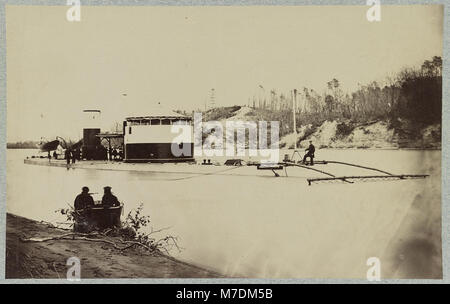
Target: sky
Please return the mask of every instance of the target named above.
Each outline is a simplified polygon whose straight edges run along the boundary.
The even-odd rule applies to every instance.
[[[157,102],[167,108],[188,110],[203,109],[213,87],[217,106],[244,105],[254,96],[269,94],[271,89],[281,92],[307,87],[322,92],[330,79],[337,78],[346,92],[355,89],[359,83],[364,84],[375,80],[380,81],[406,67],[419,66],[423,61],[442,54],[443,7],[436,6],[381,6],[381,22],[369,22],[366,17],[367,6],[313,6],[163,7],[125,7],[111,6],[93,7],[81,6],[81,22],[69,22],[66,18],[67,6],[6,6],[7,70],[7,142],[29,140],[52,139],[58,135],[76,140],[81,138],[84,121],[83,109],[101,109],[101,128],[107,130],[131,113],[148,114]]]

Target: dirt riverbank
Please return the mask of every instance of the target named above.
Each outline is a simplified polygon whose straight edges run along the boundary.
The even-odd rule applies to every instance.
[[[55,228],[48,224],[31,220],[8,213],[6,228],[6,279],[18,278],[25,279],[30,278],[65,279],[68,268],[65,263],[69,257],[78,257],[81,263],[81,278],[211,278],[220,277],[219,274],[182,262],[162,254],[152,254],[135,247],[124,250],[115,249],[112,244],[82,240],[61,239],[42,242],[25,242],[24,239],[58,237],[71,231]],[[107,238],[111,241],[121,243],[113,238]]]

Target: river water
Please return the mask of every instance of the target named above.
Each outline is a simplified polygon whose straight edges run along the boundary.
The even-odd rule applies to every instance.
[[[67,170],[63,168],[27,165],[22,162],[25,157],[36,153],[31,150],[7,150],[7,211],[28,218],[53,222],[61,221],[62,217],[53,211],[59,208],[66,208],[84,185],[90,186],[91,192],[100,192],[107,184],[125,205],[125,213],[143,203],[145,214],[150,215],[154,229],[171,227],[159,235],[171,234],[178,237],[182,252],[171,251],[176,258],[218,271],[226,276],[274,278],[365,278],[368,267],[365,263],[369,257],[380,257],[383,277],[438,277],[441,273],[441,202],[441,152],[409,150],[320,150],[316,153],[317,159],[340,160],[370,166],[401,174],[431,174],[430,178],[415,180],[364,182],[352,184],[330,183],[309,186],[303,178],[275,178],[268,175],[243,176],[227,175],[202,175],[187,179],[167,179],[165,173],[151,173],[81,169]],[[337,168],[339,174],[353,175],[351,167]]]

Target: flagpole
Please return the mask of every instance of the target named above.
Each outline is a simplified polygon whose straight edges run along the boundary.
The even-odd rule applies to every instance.
[[[298,90],[294,89],[292,95],[293,93],[293,119],[294,137],[294,153],[297,149],[297,137],[296,120],[296,99],[297,91]]]

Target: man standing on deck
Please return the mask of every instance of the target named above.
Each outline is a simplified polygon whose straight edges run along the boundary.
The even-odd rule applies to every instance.
[[[76,151],[74,150],[71,151],[72,164],[75,164],[76,162]]]
[[[93,207],[94,205],[94,201],[92,197],[89,193],[89,188],[85,186],[82,189],[82,193],[80,194],[75,198],[74,205],[75,210],[86,209],[84,208]]]
[[[112,194],[110,186],[106,186],[105,188],[104,186],[104,194],[102,198],[102,205],[105,207],[115,207],[120,205],[120,204],[116,196]]]
[[[314,157],[315,149],[314,144],[313,146],[311,139],[309,142],[310,144],[308,148],[304,150],[308,152],[304,155],[303,162],[305,164],[308,157],[310,158],[310,165],[314,165]]]
[[[69,166],[70,165],[71,155],[70,149],[66,149],[65,152],[65,157],[67,166]]]

